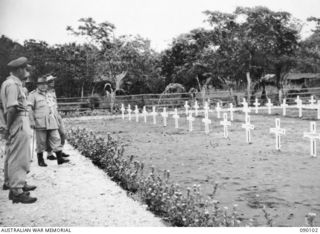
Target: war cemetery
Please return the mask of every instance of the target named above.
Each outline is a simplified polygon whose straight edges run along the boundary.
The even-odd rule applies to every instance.
[[[164,226],[195,227],[317,227],[320,221],[320,18],[310,16],[306,22],[312,26],[310,35],[304,38],[301,32],[303,24],[288,12],[274,11],[264,7],[237,7],[232,14],[206,10],[203,15],[210,28],[197,28],[174,38],[168,48],[160,52],[152,51],[149,41],[139,36],[111,36],[116,27],[108,22],[97,22],[91,18],[81,18],[77,27],[68,26],[67,31],[77,38],[88,38],[84,44],[71,43],[52,46],[43,41],[27,40],[21,45],[2,35],[0,41],[1,51],[6,51],[6,58],[1,59],[1,63],[19,54],[23,54],[31,61],[31,80],[45,73],[50,73],[57,77],[55,85],[59,112],[63,119],[68,147],[79,157],[88,159],[96,168],[114,182],[133,200],[160,219]],[[37,87],[32,81],[25,84],[29,91]],[[5,79],[5,65],[1,67],[1,80]],[[89,184],[95,185],[94,179]],[[72,153],[70,159],[72,165]]]

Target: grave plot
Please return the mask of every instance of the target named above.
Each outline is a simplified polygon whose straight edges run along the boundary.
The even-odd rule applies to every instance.
[[[320,157],[311,157],[315,152],[320,150],[315,148],[314,139],[318,140],[316,129],[309,121],[270,115],[253,115],[254,110],[251,111],[248,127],[242,128],[242,124],[245,124],[245,113],[233,112],[233,120],[230,125],[225,120],[230,118],[230,112],[226,118],[222,112],[219,119],[216,111],[206,114],[202,112],[197,116],[190,114],[193,109],[188,107],[187,117],[184,108],[176,112],[179,118],[173,118],[174,110],[166,110],[166,126],[164,126],[163,109],[156,110],[147,117],[147,123],[144,123],[142,114],[138,124],[133,117],[130,122],[127,115],[125,118],[92,120],[74,120],[68,123],[77,126],[82,126],[91,129],[100,136],[105,136],[110,133],[117,137],[124,144],[127,155],[136,155],[139,161],[144,162],[147,168],[153,166],[161,172],[170,169],[171,181],[186,189],[200,183],[202,193],[210,195],[214,186],[218,182],[218,190],[215,198],[220,201],[222,205],[231,208],[236,203],[243,219],[253,218],[256,225],[264,225],[266,221],[261,208],[265,206],[272,218],[275,226],[304,226],[305,215],[310,212],[320,213]],[[275,116],[281,120],[280,131],[277,127]],[[250,144],[247,143],[248,137],[247,130],[250,130]],[[210,120],[206,127],[210,130],[205,133],[206,120]],[[281,129],[285,129],[285,135],[281,134]],[[280,151],[275,147],[281,146]],[[192,131],[189,130],[192,122]],[[156,115],[155,125],[153,119]]]

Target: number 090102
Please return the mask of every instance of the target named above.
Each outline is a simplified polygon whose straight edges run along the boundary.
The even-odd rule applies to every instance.
[[[300,232],[309,233],[318,233],[318,228],[316,227],[312,228],[314,227],[309,227],[311,228],[300,228]]]

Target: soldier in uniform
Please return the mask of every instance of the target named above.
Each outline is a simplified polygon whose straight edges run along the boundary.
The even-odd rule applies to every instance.
[[[44,160],[43,155],[44,151],[48,150],[48,146],[56,153],[58,165],[68,162],[70,161],[63,158],[62,154],[61,141],[60,136],[58,130],[59,128],[58,121],[54,113],[54,109],[52,107],[49,103],[48,94],[48,86],[45,75],[37,79],[37,89],[31,92],[28,99],[32,110],[31,121],[31,125],[36,131],[37,153],[38,165],[42,167],[46,167],[47,165]]]
[[[7,180],[3,186],[3,189],[10,189],[9,198],[14,203],[34,203],[38,198],[31,197],[29,191],[36,189],[36,186],[27,185],[26,180],[26,176],[30,169],[31,154],[30,143],[30,137],[31,133],[30,124],[27,105],[27,101],[22,84],[25,79],[29,76],[27,69],[27,60],[24,56],[12,61],[8,65],[11,72],[9,77],[3,83],[1,87],[0,97],[1,101],[1,113],[3,114],[1,118],[5,123],[4,135],[7,140],[6,147],[5,172],[5,176]]]
[[[48,100],[49,104],[52,108],[56,118],[58,120],[58,124],[59,128],[58,130],[60,135],[61,141],[61,147],[63,150],[63,147],[65,143],[66,137],[64,128],[61,115],[60,115],[58,111],[58,107],[56,95],[55,90],[55,79],[57,78],[51,75],[47,75],[46,79],[48,83],[48,93],[47,91]],[[52,149],[51,150],[49,146],[48,148],[47,155],[47,159],[52,160],[56,160],[56,158],[53,154]],[[67,154],[62,151],[62,156],[64,157],[68,157],[71,156]]]

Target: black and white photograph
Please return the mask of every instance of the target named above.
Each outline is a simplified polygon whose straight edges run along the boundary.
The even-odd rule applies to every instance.
[[[101,0],[0,0],[0,233],[36,232],[41,233],[169,232],[176,233],[188,232],[257,233],[273,232],[294,233],[320,233],[320,0],[314,0]]]

